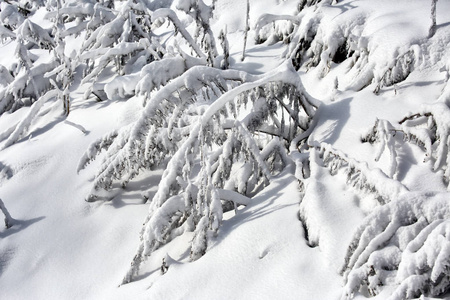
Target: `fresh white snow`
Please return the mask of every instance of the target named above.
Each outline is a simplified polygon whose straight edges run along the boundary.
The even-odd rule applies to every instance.
[[[450,84],[450,0],[437,0],[437,32],[429,38],[431,1],[349,0],[336,1],[250,0],[249,23],[245,60],[241,61],[245,33],[246,1],[232,0],[202,1],[117,1],[113,10],[85,1],[62,1],[61,15],[67,11],[76,17],[66,24],[60,53],[68,62],[60,70],[52,48],[56,1],[47,1],[26,19],[5,1],[0,6],[0,198],[14,220],[11,228],[0,227],[0,299],[312,299],[438,299],[449,297],[450,239],[449,228],[450,196],[447,191],[450,174]],[[291,109],[288,97],[279,101],[276,117],[263,115],[270,107],[265,100],[288,86],[297,92],[296,97],[303,99],[300,111]],[[212,59],[197,35],[195,19],[204,20],[210,18],[210,31],[204,29],[206,41],[214,33],[217,53]],[[131,41],[132,29],[138,28],[133,9],[146,11],[152,34]],[[289,117],[296,114],[301,124],[310,126],[300,147],[291,141]],[[215,69],[225,57],[218,37],[221,30],[226,32],[229,45],[229,70]],[[206,202],[182,224],[181,218],[195,210],[189,201],[192,195]],[[209,139],[204,129],[227,138],[212,146],[200,143]],[[220,112],[236,110],[237,99],[255,100],[217,121]],[[241,153],[247,160],[232,160],[236,139],[242,144]],[[225,172],[230,164],[231,180],[213,176],[214,169]],[[63,109],[64,94],[70,101],[70,113]],[[348,57],[335,58],[342,44]],[[271,121],[264,125],[256,124],[259,115]],[[223,212],[220,200],[235,206]],[[203,7],[197,16],[191,9],[197,3]],[[301,52],[300,69],[292,64]],[[163,164],[149,167],[151,161],[161,159]],[[160,155],[155,145],[160,145],[168,152]],[[121,70],[119,57],[129,61]],[[273,154],[278,159],[272,166],[268,163]],[[299,11],[299,3],[311,4]],[[57,75],[68,69],[68,77]],[[27,1],[10,1],[24,6]],[[63,86],[69,76],[72,84]],[[138,270],[129,265],[138,262]]]

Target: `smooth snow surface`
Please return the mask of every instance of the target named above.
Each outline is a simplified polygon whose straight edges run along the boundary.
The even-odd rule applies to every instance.
[[[207,253],[191,262],[189,245],[195,237],[193,230],[182,231],[146,257],[132,283],[121,284],[142,241],[143,223],[148,221],[149,208],[156,210],[167,223],[150,224],[156,232],[169,223],[169,214],[187,209],[178,197],[155,208],[143,198],[163,199],[157,186],[181,181],[178,170],[189,154],[172,151],[182,158],[167,165],[174,169],[166,171],[164,165],[142,172],[122,189],[119,180],[113,182],[112,192],[99,192],[98,201],[88,202],[103,163],[109,159],[103,150],[96,159],[95,142],[109,134],[140,134],[133,124],[156,116],[163,101],[184,93],[179,86],[201,90],[202,80],[217,79],[219,72],[207,72],[208,58],[194,38],[195,26],[193,18],[180,10],[189,11],[190,1],[140,1],[168,4],[153,15],[151,24],[166,49],[162,50],[146,41],[125,42],[128,9],[120,0],[115,12],[97,10],[87,1],[65,1],[85,8],[76,11],[81,15],[89,14],[112,20],[99,31],[93,31],[86,42],[85,24],[75,20],[67,26],[80,33],[66,36],[63,51],[73,63],[90,59],[73,70],[73,83],[66,88],[70,99],[70,112],[66,117],[60,98],[64,91],[53,89],[41,74],[44,67],[57,80],[57,72],[71,67],[55,70],[53,54],[43,49],[21,49],[33,58],[33,67],[12,77],[8,71],[17,68],[16,40],[1,34],[6,27],[0,28],[0,98],[7,99],[23,92],[24,103],[35,96],[30,84],[33,80],[41,97],[34,104],[0,114],[0,196],[15,222],[11,228],[0,227],[0,299],[330,299],[366,299],[371,294],[370,269],[390,259],[395,267],[374,290],[374,299],[436,299],[407,293],[421,284],[414,271],[427,267],[436,282],[448,270],[450,253],[447,196],[449,171],[450,97],[450,0],[437,1],[437,32],[429,38],[431,1],[390,0],[376,1],[361,0],[323,1],[297,12],[299,0],[250,0],[249,26],[245,60],[241,61],[245,32],[246,0],[216,0],[210,28],[217,38],[222,29],[228,34],[230,71],[224,74],[241,85],[222,94],[214,104],[197,108],[202,113],[197,125],[188,133],[191,140],[197,140],[201,128],[235,96],[269,81],[280,81],[304,88],[313,105],[317,104],[311,133],[303,145],[302,162],[287,152],[288,162],[282,171],[270,176],[271,183],[233,201],[243,205],[224,213],[222,224],[215,235],[208,232]],[[21,23],[12,32],[30,43],[48,43],[53,24],[43,6],[27,21],[6,18],[6,1],[0,14],[2,24]],[[408,132],[426,140],[432,128],[427,113],[433,113],[438,128],[434,145],[407,142]],[[302,66],[296,72],[291,63],[300,40],[309,38],[311,48],[302,54]],[[128,56],[143,56],[120,74],[115,69],[115,56]],[[376,131],[378,141],[362,143],[378,120],[384,120],[378,128],[395,128],[396,133]],[[262,14],[285,16],[283,20],[268,24],[256,33],[257,22]],[[333,57],[344,41],[353,55],[337,62]],[[231,169],[245,179],[250,178],[252,170],[248,165]],[[224,55],[217,39],[218,55],[212,63],[218,66]],[[240,193],[245,191],[247,180],[232,183]],[[399,124],[400,120],[415,114],[422,114],[422,118]],[[218,190],[222,200],[233,200],[233,194]],[[255,161],[266,155],[255,145]],[[183,28],[175,38],[170,23]],[[298,165],[303,166],[308,175],[300,179]],[[414,225],[401,223],[400,216],[414,220]],[[149,54],[165,58],[148,63]],[[412,69],[398,82],[406,66]],[[348,252],[350,244],[361,256]],[[257,35],[268,39],[256,44]],[[240,123],[228,120],[234,130]],[[163,259],[169,268],[161,273]],[[431,236],[419,235],[419,227]],[[93,73],[82,75],[88,68]],[[441,297],[450,297],[447,290]]]

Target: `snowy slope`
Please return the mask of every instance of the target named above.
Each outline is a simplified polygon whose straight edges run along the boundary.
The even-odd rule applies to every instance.
[[[10,229],[0,228],[0,299],[275,299],[366,299],[372,292],[376,299],[433,299],[427,291],[443,282],[443,289],[436,297],[448,297],[448,229],[449,208],[446,177],[448,145],[440,152],[439,144],[450,132],[445,126],[450,118],[445,109],[450,103],[449,73],[450,69],[450,0],[437,1],[437,31],[429,39],[430,1],[338,1],[302,1],[311,5],[298,12],[298,1],[250,1],[250,23],[244,61],[241,61],[245,31],[246,1],[217,0],[210,26],[216,37],[226,27],[230,57],[230,68],[261,77],[239,74],[243,88],[265,80],[264,73],[276,79],[296,81],[290,76],[270,73],[300,53],[303,60],[296,73],[308,96],[320,104],[310,122],[311,131],[297,153],[291,146],[287,166],[280,172],[275,172],[267,186],[249,191],[250,203],[225,213],[217,232],[208,231],[207,253],[192,262],[191,243],[198,231],[187,230],[163,243],[141,262],[138,272],[130,283],[121,284],[143,240],[143,228],[157,208],[151,203],[165,175],[164,164],[151,170],[143,170],[122,189],[120,180],[113,181],[113,189],[94,202],[87,202],[109,153],[99,150],[99,156],[77,173],[79,161],[93,142],[115,130],[124,133],[142,119],[147,94],[134,95],[142,78],[149,73],[157,90],[149,93],[156,98],[167,83],[178,80],[193,65],[206,65],[206,57],[194,58],[195,52],[184,38],[174,35],[168,21],[155,30],[175,67],[166,72],[163,60],[156,76],[138,62],[118,75],[114,59],[99,75],[87,79],[83,71],[95,69],[107,55],[94,46],[88,49],[85,33],[65,37],[65,53],[75,63],[82,55],[95,58],[90,63],[79,63],[69,87],[70,113],[65,116],[62,102],[56,97],[49,98],[11,144],[7,139],[15,134],[10,128],[28,117],[37,104],[0,114],[0,162],[11,168],[13,177],[0,177],[0,197],[16,222]],[[431,107],[444,116],[436,122],[443,133],[430,148],[407,141],[406,127],[398,123],[404,118],[422,112],[425,119]],[[6,38],[0,46],[0,64],[10,70],[15,69],[17,40]],[[395,128],[372,144],[360,141],[370,133],[378,119],[388,121]],[[267,41],[256,44],[258,19],[264,14],[283,16],[259,32]],[[29,19],[50,32],[53,24],[46,16],[46,7],[40,7]],[[51,51],[29,47],[31,53],[37,56],[34,66],[52,61]],[[124,88],[111,100],[99,101],[90,90],[113,91],[113,87]],[[195,22],[172,3],[182,24],[194,36]],[[348,57],[339,61],[333,57],[345,39]],[[0,95],[6,99],[9,77],[0,77]],[[136,41],[137,52],[127,52],[128,57],[151,50]],[[414,282],[416,269],[433,278]],[[424,245],[417,257],[411,249],[413,243]],[[222,47],[217,40],[217,61],[223,60]],[[307,41],[304,52],[295,52],[302,39]],[[421,128],[433,131],[428,120],[410,132]],[[72,2],[73,6],[89,8],[88,1]],[[186,62],[182,68],[176,63],[182,51]],[[5,24],[6,4],[2,3],[1,24]],[[250,108],[237,118],[244,124]],[[208,112],[206,103],[201,102],[197,111]],[[23,90],[23,98],[28,100],[33,91]],[[192,170],[201,170],[198,157]],[[118,1],[115,14],[126,4]],[[401,74],[404,63],[409,67],[407,74]],[[148,81],[141,81],[142,91],[149,85]],[[160,272],[164,260],[169,270]],[[197,82],[181,79],[186,86]],[[391,229],[392,235],[379,243]],[[46,84],[38,75],[35,82]],[[232,172],[241,172],[239,163]],[[442,164],[434,166],[442,155]],[[428,240],[424,232],[433,232]],[[43,1],[51,8],[53,1]],[[445,106],[427,106],[438,103]]]

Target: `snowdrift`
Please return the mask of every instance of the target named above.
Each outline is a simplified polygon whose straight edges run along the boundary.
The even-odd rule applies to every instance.
[[[442,299],[450,296],[450,196],[448,192],[450,177],[450,22],[448,1],[350,1],[322,0],[282,1],[188,0],[67,1],[53,0],[12,0],[0,3],[0,216],[5,216],[5,227],[0,230],[0,288],[3,299],[350,299]]]

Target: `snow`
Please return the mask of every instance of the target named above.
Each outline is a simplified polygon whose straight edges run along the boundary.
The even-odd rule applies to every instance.
[[[153,273],[155,279],[151,281],[148,296],[155,299],[169,298],[174,299],[192,298],[211,299],[225,299],[232,297],[243,299],[252,298],[275,299],[293,299],[300,295],[305,299],[338,299],[339,284],[335,274],[322,272],[329,268],[327,261],[322,258],[319,252],[308,247],[300,237],[305,235],[298,221],[296,210],[291,208],[299,206],[300,196],[297,186],[292,180],[292,175],[286,172],[280,175],[276,184],[268,186],[265,191],[253,199],[255,205],[239,210],[235,217],[225,221],[206,256],[194,262],[189,263],[189,267],[182,263],[171,265],[166,275],[161,277]],[[164,251],[176,260],[180,260],[175,251],[168,249]],[[328,289],[318,289],[317,282],[321,282]],[[172,281],[177,283],[176,290],[171,287]],[[202,282],[207,283],[207,289],[203,286]]]
[[[436,1],[437,31],[429,37],[431,1],[383,0],[302,1],[319,2],[298,12],[299,0],[250,0],[248,40],[244,54],[247,1],[232,0],[200,1],[114,1],[115,9],[102,6],[109,1],[67,1],[58,13],[52,1],[35,1],[27,18],[16,7],[28,1],[12,1],[0,3],[0,218],[7,217],[9,226],[0,228],[0,290],[2,299],[364,299],[433,299],[449,297],[450,235],[450,208],[448,188],[450,177],[450,79],[450,0]],[[220,31],[226,32],[229,69],[217,69],[226,54],[218,39]],[[54,37],[57,17],[65,21],[59,42]],[[66,87],[64,73],[68,71],[72,77]],[[91,92],[103,92],[97,100]],[[70,113],[62,109],[69,101]]]

